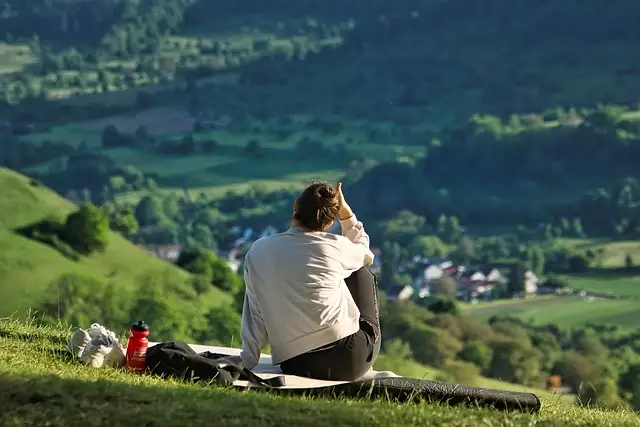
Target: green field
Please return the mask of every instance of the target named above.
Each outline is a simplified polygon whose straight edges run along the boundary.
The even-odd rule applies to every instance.
[[[178,125],[175,132],[160,133],[155,136],[157,140],[176,140],[191,134],[196,141],[215,141],[219,147],[212,153],[197,153],[186,155],[171,155],[159,153],[150,145],[144,148],[113,148],[105,149],[101,147],[102,129],[109,123],[133,133],[137,123],[154,133],[154,125],[162,123],[168,119],[167,110],[183,114],[186,106],[179,104],[140,111],[132,119],[130,114],[107,117],[96,120],[56,126],[47,131],[24,136],[21,140],[28,143],[39,144],[45,141],[63,142],[75,147],[84,144],[94,153],[106,155],[119,165],[132,165],[145,173],[158,175],[162,192],[181,191],[185,188],[214,197],[222,196],[228,191],[242,191],[256,184],[270,191],[292,188],[299,188],[311,179],[317,178],[335,180],[349,172],[349,164],[339,155],[301,155],[295,152],[298,142],[304,139],[321,142],[328,150],[341,145],[360,156],[382,162],[398,159],[417,159],[424,155],[426,142],[406,144],[401,136],[405,132],[421,133],[425,127],[418,121],[406,127],[397,123],[350,119],[330,114],[296,114],[260,119],[247,114],[239,114],[232,119],[241,122],[234,128],[194,133],[184,130],[184,124]],[[622,265],[627,252],[640,261],[640,244],[632,241],[607,244],[603,266]],[[546,202],[563,201],[575,195],[575,189],[547,188],[544,195]],[[563,239],[564,243],[582,250],[596,249],[606,243],[595,240]],[[262,157],[256,158],[243,153],[244,148],[250,140],[258,141],[263,152]],[[315,123],[317,119],[338,123],[341,127],[340,132],[327,134]],[[44,163],[24,168],[24,172],[47,172],[57,159],[52,159]],[[583,180],[574,184],[585,190],[603,183]],[[117,196],[122,200],[136,201],[141,195],[128,193]],[[639,111],[625,113],[626,118],[634,118]],[[371,132],[384,136],[372,141]],[[286,136],[278,135],[282,131],[286,131]]]
[[[495,316],[513,316],[538,324],[555,323],[560,326],[573,327],[581,326],[587,323],[617,325],[626,329],[640,328],[638,321],[640,314],[640,275],[624,272],[625,255],[630,254],[632,258],[640,260],[640,241],[609,241],[602,239],[560,239],[559,243],[581,250],[594,249],[604,249],[602,264],[603,270],[596,269],[588,273],[563,276],[574,291],[584,291],[599,294],[607,294],[621,299],[592,299],[576,296],[537,295],[522,299],[508,299],[472,304],[462,303],[463,308],[466,313],[485,319]]]
[[[27,66],[35,63],[36,59],[31,52],[28,46],[20,44],[9,44],[0,42],[0,75],[23,71],[22,70]]]
[[[484,425],[488,426],[573,425],[624,426],[638,425],[640,419],[637,414],[627,410],[602,410],[582,408],[561,397],[539,393],[542,403],[541,414],[506,413],[485,409],[420,403],[399,404],[384,400],[372,401],[365,400],[287,397],[251,392],[243,393],[210,386],[194,385],[136,375],[113,369],[92,369],[70,360],[63,349],[68,330],[41,328],[11,321],[0,321],[0,393],[5,397],[0,403],[0,424],[8,427],[30,425],[71,426],[129,425],[132,419],[150,426],[210,426],[213,419],[216,425],[252,425],[269,426],[292,425],[321,426],[362,426],[437,425],[466,426]]]
[[[106,70],[111,79],[105,90],[99,84],[99,75],[97,71],[89,69],[75,70],[60,70],[41,75],[30,72],[35,86],[41,89],[45,99],[64,99],[76,104],[96,102],[117,105],[132,104],[136,97],[126,96],[137,90],[152,91],[165,89],[180,83],[174,76],[162,76],[148,69],[141,71],[136,68],[138,64],[155,60],[162,56],[191,57],[183,65],[185,69],[194,68],[201,64],[215,63],[217,71],[232,69],[240,63],[249,64],[262,58],[267,53],[290,52],[295,44],[301,44],[313,51],[339,46],[344,40],[339,36],[327,36],[319,40],[315,37],[302,35],[284,35],[265,29],[248,32],[242,31],[239,22],[225,22],[205,29],[188,28],[185,35],[159,37],[157,51],[153,54],[137,54],[124,59],[111,58],[98,61],[98,68]],[[38,59],[27,45],[20,43],[0,43],[0,74],[29,72],[28,66],[38,64]],[[250,52],[225,61],[225,57],[202,52],[199,44],[210,46],[217,42],[225,43],[231,51]],[[254,41],[269,39],[269,52],[253,52]],[[119,80],[123,75],[123,70],[133,73],[128,85]],[[200,84],[206,84],[210,77],[202,80]],[[83,84],[77,84],[78,79],[82,79]],[[221,30],[221,26],[226,26],[227,30]]]
[[[614,296],[629,297],[640,297],[640,276],[627,276],[587,274],[583,275],[576,275],[568,277],[569,284],[573,288],[597,293],[610,294]]]
[[[0,213],[0,275],[2,282],[0,289],[0,316],[6,316],[17,312],[22,314],[42,301],[45,286],[60,275],[66,273],[77,273],[92,277],[104,283],[108,280],[130,287],[136,286],[136,278],[143,274],[161,274],[171,277],[185,278],[186,273],[163,261],[157,260],[147,253],[137,248],[119,235],[111,232],[106,252],[94,254],[77,262],[68,259],[50,247],[17,234],[12,230],[41,220],[50,215],[63,215],[73,210],[73,205],[51,191],[40,186],[33,186],[29,179],[4,168],[0,168]],[[228,303],[228,296],[214,288],[201,298],[216,304]]]
[[[561,242],[579,250],[583,250],[605,248],[604,257],[602,261],[602,267],[620,267],[625,265],[625,259],[627,254],[631,256],[635,264],[640,264],[640,241],[636,240],[622,241],[612,241],[600,239],[560,239]]]
[[[617,300],[595,299],[573,296],[535,299],[531,300],[516,300],[497,303],[479,303],[465,309],[465,313],[485,320],[493,316],[514,316],[538,325],[553,323],[561,327],[574,327],[583,326],[588,323],[618,325],[624,329],[635,329],[639,327],[638,322],[640,318],[640,303],[636,300]]]
[[[219,144],[216,152],[209,154],[199,153],[181,156],[157,154],[151,150],[126,148],[101,149],[101,130],[91,130],[95,126],[81,123],[56,127],[45,133],[35,134],[24,137],[24,141],[37,144],[47,140],[60,141],[76,146],[84,142],[93,152],[106,155],[120,165],[132,165],[145,173],[156,174],[161,182],[161,192],[181,191],[185,187],[197,194],[203,193],[209,196],[221,196],[230,190],[243,190],[254,185],[258,185],[270,191],[289,188],[300,188],[310,180],[316,178],[335,180],[344,175],[347,169],[344,159],[329,154],[321,157],[311,155],[301,156],[294,153],[297,142],[304,138],[322,142],[328,149],[339,144],[348,144],[350,149],[378,161],[386,161],[399,157],[415,157],[421,155],[424,147],[398,144],[368,142],[366,134],[372,128],[387,130],[395,126],[383,123],[369,124],[357,121],[343,121],[344,129],[337,135],[325,135],[309,123],[312,118],[307,116],[292,116],[291,135],[284,138],[275,135],[280,126],[275,121],[252,119],[245,127],[254,131],[239,132],[228,130],[219,130],[194,134],[196,141],[214,140]],[[257,140],[264,151],[264,157],[256,158],[246,155],[242,150],[251,139]],[[43,164],[27,168],[25,172],[46,171],[51,165],[51,161]],[[132,201],[137,198],[137,194],[125,194],[120,196],[123,200]],[[184,132],[165,136],[171,138],[180,138]],[[117,124],[120,119],[114,116],[112,123]],[[102,119],[106,124],[109,119]]]

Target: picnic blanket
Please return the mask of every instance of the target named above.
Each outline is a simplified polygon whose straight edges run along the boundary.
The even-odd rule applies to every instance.
[[[362,378],[356,381],[327,381],[283,374],[279,367],[272,364],[270,355],[262,354],[258,365],[250,371],[264,380],[284,376],[284,386],[270,387],[242,379],[235,380],[232,386],[241,389],[251,389],[259,391],[324,396],[341,396],[374,398],[381,397],[403,402],[419,400],[452,404],[468,404],[491,407],[502,410],[518,410],[528,412],[538,412],[542,406],[538,397],[532,393],[507,391],[465,386],[460,384],[403,377],[397,375],[389,371],[370,371]],[[188,344],[197,353],[211,353],[225,356],[231,360],[240,361],[240,349],[225,347]],[[150,342],[149,348],[160,343]]]

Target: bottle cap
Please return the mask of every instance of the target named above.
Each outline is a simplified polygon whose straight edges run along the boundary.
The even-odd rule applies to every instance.
[[[143,320],[139,320],[131,325],[131,329],[138,332],[145,332],[149,331],[149,327],[148,326]]]

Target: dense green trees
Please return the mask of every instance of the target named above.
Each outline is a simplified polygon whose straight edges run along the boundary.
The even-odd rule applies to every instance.
[[[516,262],[513,266],[510,271],[508,283],[508,291],[513,295],[522,294],[526,292],[525,285],[525,268],[524,263],[520,262]]]
[[[157,225],[165,216],[160,200],[155,197],[149,196],[145,196],[138,203],[135,210],[135,219],[143,226],[148,226]]]
[[[424,147],[424,157],[372,166],[362,158],[348,176],[354,179],[354,206],[366,221],[398,219],[380,234],[382,240],[399,241],[416,229],[415,238],[436,235],[447,244],[456,244],[446,251],[468,262],[494,259],[500,248],[479,247],[478,241],[461,240],[464,227],[513,226],[524,225],[529,232],[543,222],[545,238],[609,235],[632,237],[638,234],[638,186],[630,179],[614,187],[614,180],[634,174],[632,160],[637,153],[638,126],[622,108],[604,106],[588,109],[546,107],[537,114],[513,114],[517,106],[499,86],[490,95],[498,99],[502,94],[501,108],[512,107],[508,115],[496,110],[477,114],[461,112],[448,127],[441,123],[433,131],[415,130],[412,125],[424,120],[426,100],[416,103],[417,110],[403,110],[405,119],[387,131],[374,126],[364,130],[367,141],[400,143]],[[86,38],[97,42],[109,34],[114,56],[124,43],[137,56],[149,44],[141,39],[175,31],[175,23],[183,19],[190,26],[200,17],[188,11],[219,7],[220,3],[201,0],[192,5],[180,0],[168,0],[139,5],[126,1],[113,10],[101,4],[93,13],[105,16],[104,21],[111,30],[93,29],[102,36]],[[485,11],[455,10],[443,5],[420,15],[419,24],[411,25],[410,13],[396,12],[381,38],[382,24],[365,20],[348,26],[352,39],[342,48],[349,51],[365,40],[373,44],[372,58],[386,55],[388,46],[399,43],[393,50],[402,50],[409,39],[421,35],[424,22],[434,21],[430,31],[442,30],[447,22],[473,22],[477,19],[494,19],[484,16]],[[153,190],[159,178],[121,172],[104,157],[85,167],[81,161],[34,175],[63,194],[75,187],[81,175],[94,203],[102,203],[130,190]],[[299,103],[324,110],[345,102],[343,94],[320,99],[308,94],[265,85],[248,84],[230,89],[216,88],[216,100],[233,98],[233,103],[220,101],[220,108],[238,108],[253,113],[255,109],[269,110],[272,115],[284,115],[279,124],[268,131],[286,138],[296,130],[286,113]],[[211,144],[189,134],[178,140],[154,141],[143,128],[128,136],[109,125],[104,129],[103,146],[125,145],[169,154],[189,154],[205,152]],[[248,222],[263,224],[288,218],[284,202],[290,194],[246,194],[224,198],[220,210],[233,213],[260,205],[279,208],[252,215]],[[406,68],[403,60],[421,58],[424,52],[407,49],[406,56],[390,62],[389,66],[369,69],[355,82],[382,81],[392,74],[395,81],[422,89],[435,85],[438,76],[428,76],[429,82],[419,82],[422,63]],[[13,167],[26,167],[76,152],[74,148],[58,142],[37,147],[10,138],[2,161]],[[138,237],[147,242],[165,243],[180,235],[207,246],[216,246],[218,237],[206,223],[185,231],[165,220],[150,226],[138,219],[142,226]],[[553,23],[559,14],[585,30],[594,17],[593,13],[567,14],[576,5],[554,5],[539,12]],[[338,50],[294,66],[304,82],[312,72],[321,78],[325,66],[334,64]],[[525,13],[527,1],[516,4],[501,2],[494,10],[523,17],[522,26],[508,31],[531,31],[534,19]],[[342,160],[336,147],[303,137],[291,156],[306,156],[318,149]],[[206,40],[193,40],[199,50],[223,51],[228,56],[252,56],[247,52],[234,52],[225,42],[209,46]],[[344,128],[342,121],[318,117],[312,123],[329,135],[339,134]],[[17,5],[7,2],[25,19],[35,10],[54,13],[49,4]],[[383,3],[363,8],[354,5],[347,8],[353,16],[371,16],[372,10],[389,10]],[[538,274],[554,260],[540,260],[547,255],[538,251],[527,260]],[[527,80],[536,87],[541,76],[509,79],[500,85],[514,89]],[[281,2],[279,8],[319,10],[317,5]],[[326,24],[305,22],[299,29],[329,33]],[[393,117],[397,104],[377,105],[379,115]],[[431,240],[432,249],[423,245],[423,254],[442,254],[443,248]],[[564,262],[567,268],[584,269],[584,257]],[[347,118],[361,107],[349,104],[341,107],[341,115]],[[586,192],[596,180],[614,188]],[[251,46],[261,51],[273,47],[269,41],[259,41]],[[249,2],[229,14],[233,15],[246,9],[265,7]],[[99,70],[98,80],[109,80],[111,71]],[[277,75],[298,75],[280,68],[272,70]],[[145,23],[131,22],[131,16],[145,16]],[[452,15],[454,21],[443,21],[430,17]],[[562,197],[547,197],[558,188],[563,189]],[[77,54],[70,52],[68,62],[78,63]],[[84,16],[82,7],[68,16]],[[346,137],[346,151],[354,151],[351,142]],[[29,114],[41,113],[42,108],[29,108]],[[614,17],[626,26],[623,13]],[[600,155],[586,156],[592,147]],[[580,200],[564,201],[574,199],[576,194],[586,194]],[[248,67],[242,76],[257,72]],[[426,7],[408,2],[412,9]],[[573,99],[563,99],[561,104],[568,105]],[[591,30],[600,35],[600,26]],[[59,17],[49,17],[59,25]],[[68,32],[83,31],[81,26]],[[545,34],[540,43],[552,36]]]
[[[23,235],[49,245],[65,256],[75,260],[81,255],[89,255],[94,252],[104,250],[109,242],[109,236],[110,226],[108,213],[90,203],[84,203],[77,210],[65,217],[50,217],[24,228],[16,230]]]
[[[123,332],[133,320],[144,319],[151,327],[155,339],[164,340],[172,339],[195,340],[202,343],[210,343],[227,345],[231,344],[234,337],[238,337],[240,326],[240,315],[233,308],[224,306],[210,307],[211,301],[198,295],[191,286],[191,282],[168,269],[152,274],[143,274],[136,278],[137,286],[133,289],[120,286],[117,281],[104,283],[94,278],[75,274],[65,274],[50,283],[46,295],[51,295],[44,300],[39,308],[46,322],[62,321],[77,326],[88,325],[97,321],[110,326],[119,332]]]
[[[105,213],[95,206],[90,204],[84,204],[77,211],[69,215],[61,231],[61,237],[70,245],[79,252],[85,254],[89,254],[96,251],[102,251],[108,243],[109,219]]]
[[[103,208],[106,206],[106,212],[109,217],[110,228],[114,231],[121,233],[124,237],[130,237],[136,234],[139,228],[139,225],[130,207],[119,207],[107,204]]]
[[[214,251],[197,248],[186,248],[181,251],[176,264],[182,268],[192,273],[202,277],[211,282],[213,286],[227,291],[233,295],[240,291],[242,286],[240,277],[232,272],[224,259],[216,255]]]
[[[382,260],[382,273],[380,279],[381,288],[389,290],[396,285],[396,276],[398,272],[398,268],[401,257],[401,250],[399,244],[386,242],[382,244],[382,249],[387,255]]]
[[[458,357],[463,360],[474,364],[479,367],[482,371],[486,371],[489,369],[493,356],[493,349],[482,342],[470,341],[464,345],[462,349],[458,352]]]
[[[494,318],[487,324],[470,317],[438,314],[427,314],[408,301],[384,302],[381,317],[383,333],[393,348],[403,348],[402,355],[409,355],[425,364],[442,368],[447,375],[447,379],[455,381],[454,368],[459,367],[465,383],[472,384],[474,372],[508,381],[540,387],[544,387],[550,374],[560,375],[564,384],[580,396],[581,403],[611,407],[624,402],[633,403],[635,384],[637,380],[640,348],[627,348],[635,342],[635,335],[586,327],[578,328],[572,331],[563,331],[553,325],[533,326],[516,319]],[[457,365],[455,361],[463,361],[473,365],[473,369]],[[384,349],[391,358],[392,354],[386,344]],[[611,350],[626,347],[627,351]]]
[[[621,130],[602,141],[602,136],[589,126],[546,128],[512,130],[497,119],[496,124],[498,135],[491,134],[486,122],[470,122],[469,127],[453,132],[435,149],[429,149],[423,161],[412,171],[410,165],[402,162],[381,164],[364,173],[361,179],[353,185],[354,203],[367,218],[388,218],[400,210],[422,213],[445,241],[450,242],[459,237],[459,224],[446,214],[453,214],[466,226],[490,226],[496,224],[515,226],[522,224],[550,223],[550,236],[582,237],[586,234],[627,237],[638,236],[640,196],[640,188],[635,178],[623,179],[606,190],[583,192],[582,198],[566,197],[570,202],[550,203],[544,192],[554,186],[568,190],[586,179],[594,180],[594,173],[602,173],[601,182],[611,182],[611,174],[605,171],[617,170],[616,176],[623,174],[636,175],[632,163],[616,160],[635,158],[639,145],[631,142],[640,140],[640,133],[620,135]],[[607,165],[593,164],[595,156],[575,156],[574,153],[588,151],[584,144],[606,145],[611,161]],[[473,164],[482,156],[491,158],[491,167],[451,175],[450,171],[460,164]],[[530,166],[513,169],[512,162],[515,154]],[[381,176],[395,176],[400,178],[384,184],[379,183]],[[572,183],[562,181],[567,170],[572,170]],[[554,172],[547,165],[551,158],[561,172]],[[440,196],[438,189],[447,188],[447,197]],[[473,185],[469,185],[471,173],[473,177]]]

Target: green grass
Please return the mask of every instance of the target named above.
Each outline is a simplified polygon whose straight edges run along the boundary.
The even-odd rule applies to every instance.
[[[588,323],[617,325],[625,329],[633,329],[638,328],[638,320],[640,316],[640,303],[636,300],[620,300],[594,299],[572,296],[564,296],[555,298],[515,300],[498,303],[481,303],[466,308],[465,313],[483,319],[487,319],[492,316],[512,316],[538,324],[554,323],[562,327],[573,327],[582,326]]]
[[[640,276],[633,276],[609,275],[585,274],[583,275],[574,275],[567,278],[571,287],[578,289],[596,293],[607,293],[615,296],[630,297],[640,297]]]
[[[640,264],[640,241],[616,241],[612,242],[608,240],[598,239],[561,239],[561,242],[571,247],[585,251],[590,249],[595,250],[600,249],[604,249],[604,257],[602,261],[602,267],[619,267],[624,265],[627,254],[630,254],[635,264]]]
[[[255,185],[271,190],[301,188],[313,178],[335,180],[344,175],[346,166],[343,159],[329,155],[324,158],[297,156],[293,151],[297,142],[306,137],[321,142],[329,148],[343,142],[359,153],[380,161],[385,161],[401,156],[411,157],[420,155],[424,147],[368,142],[366,130],[373,127],[383,130],[393,129],[393,125],[386,123],[371,125],[358,121],[342,121],[344,130],[337,135],[326,135],[308,124],[313,116],[295,115],[291,117],[293,134],[286,138],[280,138],[269,131],[279,128],[275,121],[252,119],[246,127],[254,130],[243,133],[220,130],[195,134],[196,140],[215,140],[220,148],[218,153],[181,156],[162,155],[145,150],[124,148],[100,149],[101,131],[88,131],[79,123],[56,127],[46,132],[27,136],[22,139],[36,144],[46,140],[63,141],[75,146],[84,142],[97,153],[105,154],[120,165],[131,164],[146,173],[157,174],[163,182],[161,191],[168,192],[182,191],[185,186],[197,194],[203,193],[211,197],[219,197],[230,191],[242,191]],[[243,153],[243,149],[250,139],[256,139],[267,152],[264,158],[250,158]],[[24,172],[34,172],[46,170],[53,160],[28,168]],[[134,201],[141,197],[140,193],[121,194],[121,200]],[[181,138],[180,134],[171,138]]]
[[[406,426],[421,425],[475,426],[586,425],[608,426],[639,425],[640,416],[626,409],[604,410],[583,408],[556,397],[541,396],[543,406],[540,414],[509,413],[470,407],[452,407],[442,404],[401,404],[385,400],[312,398],[308,397],[288,397],[249,391],[245,392],[159,379],[109,368],[93,369],[69,358],[63,347],[70,331],[56,328],[35,327],[25,322],[0,321],[0,409],[0,424],[7,427],[33,425],[64,426],[107,426],[111,427],[131,425],[164,426],[279,426],[283,425],[328,426]]]
[[[561,243],[580,250],[604,248],[603,270],[595,270],[589,273],[564,276],[572,288],[598,294],[607,294],[622,298],[618,300],[592,299],[575,296],[538,295],[522,299],[505,299],[474,304],[462,303],[461,306],[466,313],[486,319],[492,316],[513,316],[538,324],[555,323],[561,326],[571,327],[580,326],[588,323],[617,325],[625,329],[640,328],[637,320],[640,314],[640,275],[628,274],[623,270],[625,254],[630,253],[634,259],[640,260],[640,241],[607,241],[603,239],[561,239]],[[500,230],[492,230],[494,234],[499,234]]]
[[[111,232],[106,252],[94,254],[77,262],[68,259],[52,248],[38,242],[23,237],[13,232],[14,229],[39,221],[50,215],[64,215],[74,210],[74,205],[44,187],[31,185],[28,178],[4,168],[0,168],[0,251],[0,275],[2,282],[0,289],[0,317],[16,313],[23,313],[40,303],[47,284],[63,273],[76,273],[90,276],[104,283],[108,279],[120,285],[131,287],[136,285],[136,279],[142,274],[165,274],[169,277],[183,278],[188,274],[166,262],[154,258],[119,235]],[[212,304],[222,304],[228,302],[229,296],[213,287],[210,292],[202,297],[210,300]]]

